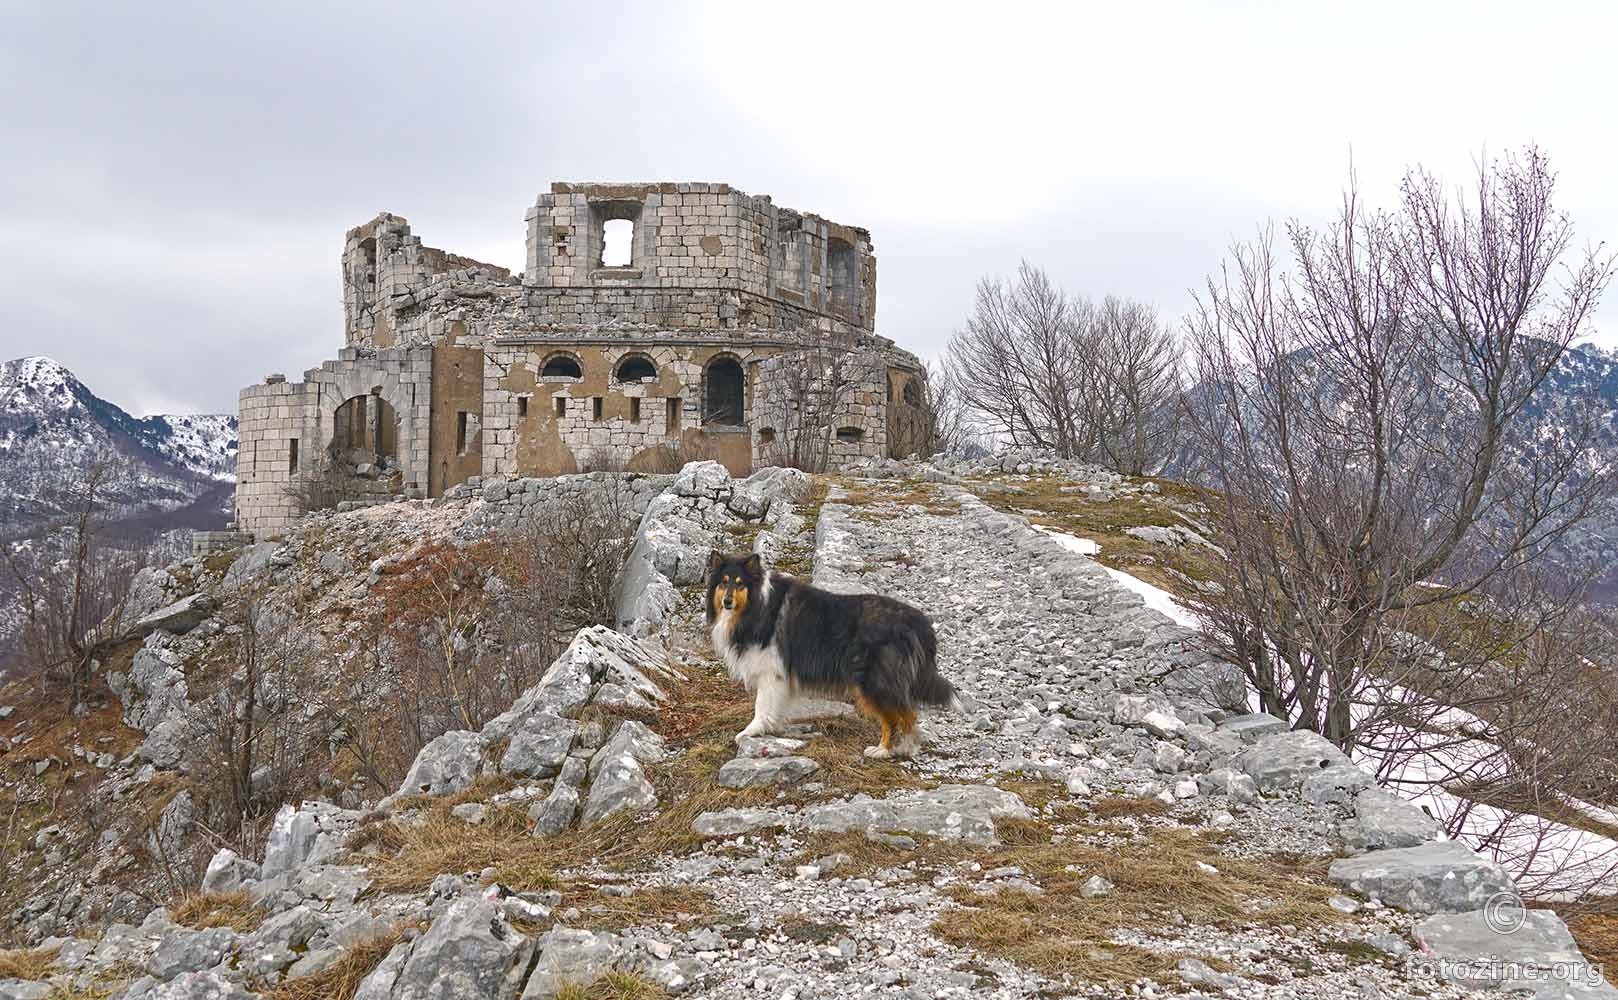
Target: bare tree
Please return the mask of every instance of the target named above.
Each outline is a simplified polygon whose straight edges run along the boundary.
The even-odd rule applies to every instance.
[[[131,581],[146,560],[144,548],[112,536],[113,497],[127,475],[114,453],[95,456],[83,473],[62,485],[64,517],[25,538],[6,543],[4,550],[5,563],[16,584],[21,616],[17,658],[23,674],[32,674],[40,684],[62,684],[70,707],[84,700],[96,659],[108,644],[122,637]]]
[[[1159,471],[1180,438],[1182,379],[1179,346],[1173,333],[1160,322],[1154,309],[1140,302],[1108,296],[1097,309],[1092,390],[1084,395],[1092,407],[1090,415],[1101,456],[1109,467],[1126,475],[1141,476]]]
[[[769,382],[768,399],[761,403],[758,423],[768,427],[775,437],[761,448],[765,464],[793,468],[815,473],[826,471],[830,466],[838,419],[852,399],[855,383],[849,370],[853,358],[844,351],[807,350],[783,357]]]
[[[1321,732],[1346,748],[1356,741],[1355,699],[1368,685],[1418,675],[1436,650],[1449,657],[1457,653],[1454,607],[1470,598],[1508,599],[1511,583],[1613,492],[1615,470],[1590,458],[1594,425],[1581,413],[1538,414],[1530,405],[1569,345],[1580,335],[1612,272],[1612,261],[1571,249],[1571,224],[1551,206],[1555,178],[1538,150],[1482,165],[1466,198],[1454,201],[1435,179],[1418,169],[1405,177],[1400,208],[1388,214],[1363,207],[1351,182],[1334,226],[1321,233],[1295,222],[1286,229],[1292,267],[1280,263],[1268,232],[1254,245],[1237,247],[1190,320],[1199,384],[1189,403],[1202,461],[1225,498],[1220,543],[1229,552],[1219,595],[1202,597],[1199,608],[1211,637],[1246,673],[1264,710]],[[1461,655],[1469,663],[1505,660],[1535,631],[1553,628],[1569,601],[1546,604],[1493,656]]]
[[[1066,294],[1044,271],[1024,261],[1014,282],[986,278],[979,284],[973,312],[964,329],[953,336],[943,366],[948,376],[941,383],[970,421],[1013,445],[1049,448],[1062,456],[1101,463],[1132,476],[1158,471],[1178,441],[1181,378],[1178,344],[1149,305],[1109,295],[1098,308],[1085,298]]]

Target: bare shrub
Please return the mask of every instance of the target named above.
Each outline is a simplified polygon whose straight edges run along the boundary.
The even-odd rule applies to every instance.
[[[1547,549],[1613,494],[1614,470],[1592,457],[1593,424],[1587,411],[1538,412],[1532,406],[1553,367],[1581,334],[1612,272],[1611,261],[1571,249],[1571,225],[1552,206],[1554,179],[1543,156],[1531,148],[1524,155],[1481,165],[1473,188],[1458,202],[1420,169],[1407,174],[1398,211],[1370,212],[1350,185],[1335,224],[1324,232],[1293,223],[1287,229],[1291,268],[1278,260],[1270,237],[1234,249],[1231,262],[1208,286],[1190,323],[1200,385],[1190,404],[1200,455],[1224,498],[1219,543],[1228,553],[1218,595],[1204,594],[1198,606],[1213,642],[1246,673],[1263,710],[1320,732],[1349,749],[1367,722],[1354,709],[1367,685],[1391,683],[1409,689],[1438,653],[1473,674],[1521,656],[1535,635],[1556,634],[1579,593],[1577,572],[1521,601],[1521,581],[1540,564]],[[1473,597],[1493,600],[1509,634],[1464,629],[1451,608]]]
[[[70,708],[83,702],[96,660],[109,644],[123,637],[132,578],[147,563],[147,549],[113,536],[116,493],[131,476],[127,463],[109,451],[94,458],[82,475],[59,483],[54,500],[66,514],[25,538],[8,541],[2,550],[7,570],[14,580],[20,621],[14,658],[17,673],[44,687],[60,687]]]
[[[363,655],[357,661],[338,738],[360,771],[381,788],[396,788],[421,746],[449,729],[478,729],[537,680],[579,628],[613,622],[613,589],[632,545],[637,518],[630,503],[631,493],[622,479],[609,479],[593,489],[559,499],[527,533],[500,541],[457,545],[446,541],[423,546],[392,569],[375,588],[379,603],[366,625]]]

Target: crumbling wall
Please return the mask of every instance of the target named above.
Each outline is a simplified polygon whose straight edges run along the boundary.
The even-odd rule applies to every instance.
[[[397,421],[395,437],[402,476],[400,488],[406,496],[425,496],[429,451],[433,347],[419,346],[371,351],[343,348],[338,359],[306,372],[304,382],[292,383],[279,374],[268,377],[264,384],[247,387],[240,394],[236,511],[237,527],[263,538],[284,532],[305,510],[303,484],[326,469],[340,405],[357,396],[376,395],[389,404]]]
[[[759,362],[754,378],[754,465],[788,464],[818,471],[821,467],[836,468],[858,459],[886,455],[888,426],[885,417],[889,360],[879,351],[844,352],[818,348],[783,353]]]
[[[407,219],[383,212],[376,218],[347,232],[342,260],[346,344],[351,347],[382,348],[422,341],[420,328],[401,321],[404,315],[419,310],[418,298],[435,275],[458,274],[457,281],[463,284],[484,280],[512,284],[510,270],[423,245],[420,238],[412,235]]]
[[[868,231],[774,206],[769,197],[748,195],[722,183],[584,184],[557,183],[529,209],[525,284],[541,289],[585,291],[585,295],[556,296],[548,304],[579,316],[554,313],[558,321],[587,323],[607,318],[614,299],[593,294],[596,290],[662,290],[664,294],[621,303],[668,326],[670,317],[691,310],[705,326],[717,319],[723,328],[797,328],[815,325],[804,313],[832,319],[825,332],[851,334],[875,329],[875,259]],[[605,223],[624,219],[634,224],[629,264],[609,267],[602,263]]]

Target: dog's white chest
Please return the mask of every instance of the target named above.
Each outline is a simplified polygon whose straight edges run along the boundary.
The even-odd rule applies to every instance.
[[[785,667],[777,650],[771,645],[738,650],[732,641],[732,631],[734,624],[734,616],[720,615],[711,628],[711,639],[714,647],[724,658],[730,676],[750,690],[756,690],[764,679],[772,679],[785,680]]]

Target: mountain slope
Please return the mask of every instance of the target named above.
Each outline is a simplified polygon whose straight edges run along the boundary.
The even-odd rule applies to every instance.
[[[63,366],[46,357],[28,357],[0,364],[0,533],[9,538],[26,533],[64,512],[64,492],[98,460],[111,458],[116,466],[110,500],[119,519],[138,518],[162,530],[162,520],[148,515],[185,510],[207,495],[215,497],[216,517],[206,519],[222,523],[228,516],[229,489],[219,489],[233,481],[237,420],[232,414],[135,417],[95,394]],[[198,527],[194,514],[185,527]]]

